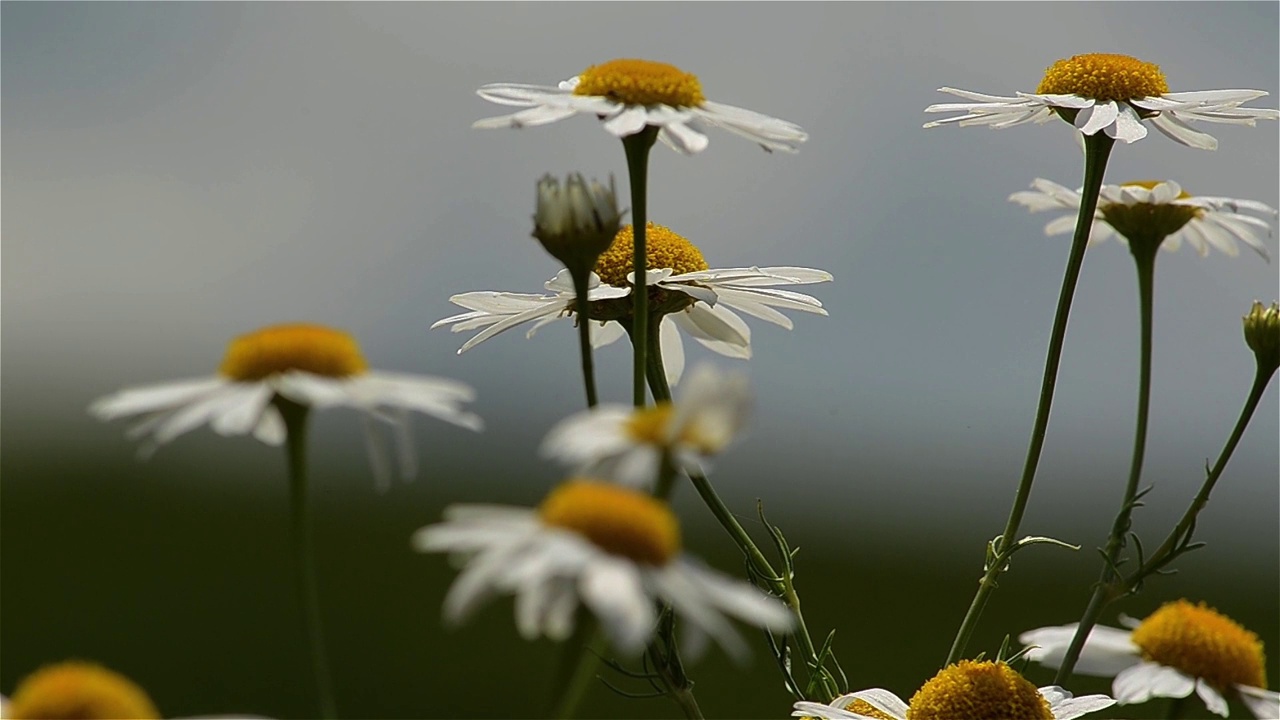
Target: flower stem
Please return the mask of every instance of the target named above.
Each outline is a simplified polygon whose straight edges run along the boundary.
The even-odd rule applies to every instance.
[[[1022,475],[1004,531],[996,542],[996,560],[990,563],[952,644],[945,665],[953,664],[960,659],[996,584],[996,577],[1005,569],[1008,551],[1012,548],[1028,503],[1047,429],[1069,315],[1095,213],[1106,165],[1114,140],[1102,133],[1085,137],[1085,163],[1081,203],[1056,310],[1046,359],[1037,412]]]
[[[604,648],[605,638],[597,620],[586,613],[580,613],[579,622],[572,638],[565,648],[570,653],[576,653],[576,661],[571,666],[567,661],[561,664],[561,676],[555,684],[563,689],[555,706],[552,717],[564,720],[572,718],[590,686],[600,664],[600,656]],[[572,655],[566,654],[565,661]]]
[[[1131,515],[1136,503],[1144,457],[1149,413],[1152,355],[1152,317],[1155,256],[1160,242],[1140,242],[1135,239],[1129,242],[1137,267],[1140,315],[1140,371],[1138,409],[1130,471],[1121,504],[1105,546],[1103,570],[1057,673],[1054,683],[1061,686],[1069,679],[1085,643],[1101,612],[1114,596],[1112,585],[1131,524]]]
[[[1211,492],[1224,471],[1227,464],[1251,419],[1271,379],[1275,373],[1275,368],[1265,368],[1259,365],[1249,394],[1234,428],[1213,467],[1209,470],[1201,487],[1180,520],[1161,545],[1125,582],[1126,588],[1132,588],[1145,577],[1159,571],[1185,549],[1189,541],[1199,512],[1207,505]]]
[[[286,447],[290,481],[291,532],[293,543],[297,588],[308,634],[313,673],[315,678],[320,716],[325,719],[338,718],[325,646],[318,596],[314,559],[312,530],[306,498],[307,480],[306,444],[308,407],[277,396],[273,402],[280,412],[286,428]]]
[[[582,372],[588,407],[593,408],[598,404],[598,400],[594,372],[593,354],[590,337],[590,325],[588,292],[589,268],[571,269],[570,273],[575,289],[575,312],[578,326],[578,330]]]
[[[646,285],[647,256],[646,245],[646,209],[648,161],[649,153],[656,139],[659,128],[647,125],[643,130],[622,139],[627,160],[632,208],[634,248],[632,269],[634,273],[632,322],[633,326],[633,402],[636,407],[644,407],[646,403],[646,353],[648,349],[647,334],[649,329],[648,316],[648,295]]]

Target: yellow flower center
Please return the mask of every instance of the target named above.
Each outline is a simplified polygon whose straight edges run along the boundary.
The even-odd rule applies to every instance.
[[[586,479],[576,479],[565,482],[550,493],[539,508],[539,515],[545,524],[576,532],[607,552],[650,565],[664,565],[680,551],[680,533],[677,519],[666,504],[646,494],[620,486]]]
[[[1188,675],[1204,679],[1222,691],[1236,684],[1266,688],[1264,645],[1257,635],[1202,603],[1194,605],[1184,599],[1165,604],[1148,617],[1132,632],[1132,640],[1142,651],[1145,659],[1177,669]]]
[[[1175,233],[1192,220],[1203,215],[1204,209],[1188,205],[1150,202],[1128,205],[1122,202],[1105,202],[1100,202],[1098,209],[1106,222],[1133,244],[1146,247],[1153,252],[1165,238]],[[1143,180],[1123,183],[1121,187],[1140,187],[1151,190],[1162,181]],[[1181,200],[1192,196],[1182,190],[1176,199]]]
[[[945,668],[922,686],[910,700],[907,715],[908,720],[1054,720],[1048,703],[1037,688],[1006,664],[987,661],[961,661]]]
[[[1037,89],[1037,94],[1071,94],[1100,101],[1123,101],[1158,96],[1170,91],[1166,81],[1158,66],[1126,55],[1103,53],[1092,53],[1059,60],[1049,67]]]
[[[859,699],[855,699],[844,708],[850,712],[880,720],[895,720],[892,716],[884,713],[865,701]]]
[[[356,341],[347,333],[322,326],[305,324],[288,324],[268,327],[236,338],[229,345],[219,370],[221,374],[237,381],[247,382],[260,380],[274,374],[297,370],[329,377],[341,378],[366,372],[367,365]]]
[[[41,668],[21,681],[9,702],[7,717],[16,719],[45,720],[117,720],[123,718],[156,719],[161,717],[145,691],[123,676],[96,664],[78,661],[68,661]]]
[[[649,270],[669,268],[677,274],[707,270],[709,266],[696,246],[683,237],[666,227],[649,222],[646,226],[645,243],[647,266]],[[617,287],[630,286],[626,278],[633,268],[634,246],[633,225],[626,225],[620,229],[609,249],[598,258],[595,269],[602,282]]]
[[[573,91],[575,95],[601,96],[629,105],[665,105],[675,107],[699,107],[705,100],[697,77],[669,64],[637,59],[617,59],[599,65],[591,66],[580,74],[578,84]]]

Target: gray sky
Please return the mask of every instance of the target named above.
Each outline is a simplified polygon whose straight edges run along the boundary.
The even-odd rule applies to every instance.
[[[840,528],[851,515],[884,528],[944,519],[990,536],[1001,526],[1025,449],[1068,238],[1042,236],[1045,221],[1004,200],[1039,175],[1073,187],[1080,182],[1080,156],[1064,123],[1004,130],[920,127],[943,85],[1001,94],[1032,90],[1053,60],[1083,52],[1120,52],[1161,64],[1173,91],[1257,87],[1273,94],[1255,105],[1276,107],[1279,6],[1274,3],[976,4],[5,4],[3,8],[3,376],[5,452],[53,451],[68,439],[124,459],[132,452],[119,426],[99,426],[84,416],[89,401],[118,387],[212,372],[228,338],[263,325],[296,319],[331,324],[355,333],[376,367],[451,376],[474,384],[489,431],[477,436],[427,420],[418,423],[424,474],[412,491],[463,502],[469,489],[432,471],[470,465],[480,477],[520,471],[520,498],[536,497],[556,473],[533,455],[544,428],[581,405],[573,338],[567,323],[527,340],[516,330],[457,358],[464,337],[427,326],[454,311],[449,295],[484,288],[534,293],[558,268],[528,236],[535,180],[547,171],[626,176],[620,144],[584,117],[521,132],[471,130],[473,120],[503,112],[473,94],[486,82],[556,83],[599,61],[634,56],[670,62],[700,76],[707,97],[795,121],[812,135],[798,156],[766,155],[752,144],[713,130],[709,150],[694,158],[654,149],[650,215],[698,244],[712,266],[803,265],[830,270],[836,282],[811,288],[832,315],[797,318],[793,332],[754,322],[752,373],[759,399],[752,434],[717,465],[724,491],[740,508],[760,494],[781,517]],[[1251,378],[1253,360],[1240,338],[1239,319],[1252,300],[1277,297],[1277,267],[1252,255],[1199,257],[1187,249],[1160,257],[1156,278],[1154,399],[1147,479],[1159,486],[1141,520],[1158,527],[1184,504],[1231,428]],[[1137,294],[1127,251],[1112,242],[1089,250],[1077,296],[1040,483],[1027,528],[1094,545],[1113,511],[1128,463],[1137,380]],[[1221,148],[1213,153],[1184,148],[1158,134],[1114,152],[1108,180],[1174,178],[1191,192],[1279,203],[1277,125],[1255,128],[1212,126]],[[1272,387],[1216,496],[1201,532],[1260,550],[1263,566],[1275,567],[1277,530],[1277,393]],[[197,447],[252,449],[202,431],[165,449],[140,473],[179,474]],[[606,398],[624,400],[628,355],[620,345],[600,352]],[[320,433],[363,464],[351,417],[323,419]]]

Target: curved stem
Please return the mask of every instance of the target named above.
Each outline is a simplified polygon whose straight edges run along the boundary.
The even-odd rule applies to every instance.
[[[570,269],[575,291],[575,312],[577,319],[582,372],[588,407],[593,408],[598,404],[598,400],[594,372],[593,354],[590,337],[590,318],[589,314],[588,283],[590,269]]]
[[[605,638],[594,615],[585,617],[581,617],[571,641],[564,648],[571,653],[576,653],[576,661],[571,665],[567,662],[563,663],[560,668],[561,676],[556,682],[556,686],[564,688],[556,702],[552,717],[564,720],[572,718],[590,686],[600,664],[600,653],[604,650]],[[565,655],[566,660],[572,655]]]
[[[1130,472],[1120,507],[1107,540],[1104,552],[1105,559],[1101,575],[1055,677],[1055,684],[1063,685],[1071,675],[1088,636],[1105,606],[1113,599],[1115,575],[1131,524],[1131,514],[1136,502],[1144,457],[1149,413],[1152,356],[1152,311],[1155,255],[1160,242],[1144,243],[1131,240],[1130,244],[1137,268],[1139,293],[1141,343],[1140,348],[1140,374],[1137,418]]]
[[[1062,283],[1047,353],[1038,406],[1022,475],[1005,528],[996,544],[997,556],[1014,543],[1028,503],[1046,433],[1068,319],[1094,216],[1107,161],[1114,141],[1101,132],[1085,138],[1085,165],[1081,203],[1069,256]],[[980,581],[978,589],[953,642],[945,664],[950,665],[960,659],[992,591],[996,586],[995,579],[1004,569],[1005,562],[993,562]]]
[[[648,156],[657,136],[659,128],[647,125],[642,131],[622,139],[627,160],[632,207],[634,248],[632,269],[634,273],[633,293],[633,402],[636,407],[643,407],[646,403],[646,353],[648,348],[647,335],[649,328],[648,317],[646,230],[647,219],[646,208]]]
[[[286,447],[290,481],[290,514],[297,588],[307,630],[312,667],[317,689],[320,716],[327,719],[336,718],[337,714],[325,646],[322,621],[319,605],[314,559],[312,530],[306,501],[307,473],[306,447],[308,408],[276,395],[274,402],[283,417],[286,429]]]

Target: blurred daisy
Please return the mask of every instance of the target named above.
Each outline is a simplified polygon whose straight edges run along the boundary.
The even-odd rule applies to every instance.
[[[663,316],[659,326],[660,347],[669,382],[676,383],[683,372],[685,359],[680,330],[714,352],[734,358],[750,358],[750,329],[734,309],[791,330],[794,323],[777,308],[827,315],[820,301],[807,295],[773,287],[831,281],[832,276],[823,270],[795,267],[710,269],[698,247],[666,227],[649,223],[646,230],[647,280],[651,312]],[[493,292],[477,292],[454,295],[450,301],[471,311],[434,322],[432,328],[453,324],[453,332],[486,328],[462,346],[460,353],[507,329],[530,321],[535,323],[529,334],[551,321],[573,313],[573,290],[568,274],[563,272],[545,285],[554,296]],[[591,319],[604,324],[592,327],[592,346],[600,347],[613,343],[626,334],[621,323],[631,315],[630,291],[634,242],[632,225],[622,227],[612,245],[597,261],[593,283],[600,282],[588,295],[592,302]]]
[[[95,401],[88,411],[104,422],[122,417],[142,416],[142,421],[127,431],[130,438],[147,438],[140,452],[147,456],[158,447],[205,423],[224,437],[248,434],[269,445],[280,445],[287,431],[276,403],[286,401],[313,408],[345,406],[359,410],[364,417],[365,435],[375,475],[380,485],[386,484],[388,460],[384,441],[375,430],[374,420],[388,424],[397,443],[400,469],[405,479],[413,476],[416,464],[410,437],[409,411],[418,411],[475,431],[483,425],[476,415],[460,410],[460,405],[475,398],[473,389],[459,382],[427,376],[370,371],[355,339],[343,332],[318,325],[292,324],[267,327],[232,340],[216,376],[171,382],[123,390]]]
[[[720,452],[734,437],[746,421],[751,400],[747,379],[744,374],[723,372],[711,365],[702,365],[693,371],[676,402],[660,402],[655,406],[638,409],[632,406],[605,404],[571,416],[552,428],[542,445],[542,453],[571,465],[581,474],[608,478],[629,486],[647,490],[653,487],[665,455],[678,470],[699,470],[699,460]]]
[[[1035,93],[1018,92],[1014,97],[996,96],[945,87],[938,90],[961,97],[970,102],[937,104],[927,107],[925,112],[959,112],[964,114],[924,124],[925,129],[950,123],[1005,128],[1029,122],[1045,123],[1058,113],[1087,136],[1102,131],[1111,138],[1130,144],[1147,136],[1146,120],[1167,136],[1183,145],[1203,149],[1217,149],[1217,139],[1190,126],[1195,121],[1255,126],[1257,119],[1278,119],[1280,110],[1239,107],[1244,103],[1269,94],[1260,90],[1220,90],[1171,93],[1160,67],[1122,54],[1092,53],[1060,60],[1048,68]]]
[[[669,64],[635,59],[619,59],[590,67],[578,76],[559,83],[558,87],[508,83],[488,84],[476,91],[482,98],[501,105],[526,108],[513,114],[483,119],[473,124],[475,128],[531,127],[555,122],[577,114],[596,115],[607,132],[619,138],[636,134],[647,126],[660,127],[658,138],[669,147],[684,154],[695,154],[707,148],[708,139],[700,130],[700,126],[718,127],[757,143],[767,151],[780,150],[793,153],[808,136],[800,127],[792,123],[740,108],[710,101],[704,98],[698,78]]]
[[[792,716],[841,720],[988,720],[1070,720],[1114,705],[1116,701],[1102,694],[1075,698],[1060,687],[1050,686],[1038,689],[1004,662],[962,661],[943,669],[916,692],[908,704],[886,689],[872,689],[839,696],[828,704],[804,701],[796,702]]]
[[[1141,622],[1121,617],[1131,631],[1097,625],[1091,630],[1074,671],[1083,675],[1114,676],[1113,691],[1121,704],[1142,703],[1154,697],[1185,698],[1194,691],[1213,714],[1228,716],[1226,695],[1237,694],[1256,718],[1280,718],[1280,694],[1266,689],[1264,645],[1257,635],[1202,603],[1195,605],[1183,599],[1165,604]],[[1055,668],[1059,666],[1073,638],[1077,624],[1034,629],[1019,636],[1019,641],[1031,647],[1025,657]]]
[[[560,642],[570,636],[580,600],[599,620],[604,632],[619,652],[638,653],[645,647],[655,630],[657,601],[668,603],[683,620],[687,635],[684,647],[696,658],[711,636],[735,658],[743,658],[749,650],[725,615],[771,631],[787,632],[795,619],[783,604],[748,584],[708,568],[681,554],[679,523],[667,504],[641,492],[607,483],[576,478],[559,486],[535,509],[494,506],[458,505],[446,509],[444,522],[421,528],[412,539],[418,551],[460,553],[467,562],[444,600],[444,617],[451,623],[460,622],[495,594],[514,594],[516,626],[526,640],[544,636]]]
[[[1191,196],[1174,181],[1140,181],[1123,184],[1102,186],[1090,238],[1092,244],[1113,237],[1126,245],[1129,239],[1155,237],[1163,249],[1174,251],[1185,241],[1204,257],[1212,247],[1232,257],[1238,255],[1237,239],[1269,261],[1267,249],[1258,235],[1260,230],[1271,236],[1270,223],[1244,213],[1248,211],[1276,218],[1277,210],[1261,202],[1232,198]],[[1034,190],[1013,193],[1008,200],[1026,206],[1030,211],[1061,210],[1070,212],[1044,226],[1047,235],[1073,232],[1081,200],[1081,192],[1038,178],[1031,183]]]

